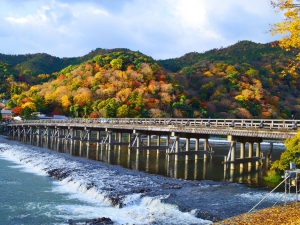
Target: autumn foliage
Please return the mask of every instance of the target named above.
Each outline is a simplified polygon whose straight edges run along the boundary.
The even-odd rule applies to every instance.
[[[10,100],[5,107],[11,109],[18,114],[29,113],[35,110],[49,115],[62,114],[72,117],[185,117],[244,118],[290,118],[291,114],[300,115],[300,102],[299,93],[300,79],[297,69],[290,73],[280,73],[288,68],[290,59],[296,56],[298,52],[287,52],[282,50],[277,43],[259,44],[247,41],[242,41],[226,48],[216,49],[203,53],[189,53],[179,58],[157,61],[141,53],[123,49],[108,50],[98,49],[83,57],[66,59],[48,58],[43,55],[29,55],[28,59],[32,61],[48,59],[58,67],[65,66],[58,71],[50,73],[48,69],[37,75],[31,71],[29,64],[25,70],[26,59],[18,56],[16,60],[25,60],[18,64],[24,66],[21,75],[29,80],[18,80],[19,75],[15,74],[17,68],[6,63],[1,63],[5,81],[0,87],[2,98],[9,96]],[[13,62],[12,58],[6,58]],[[65,63],[70,63],[67,67]]]
[[[264,224],[273,225],[293,225],[300,224],[300,219],[299,215],[300,207],[300,203],[298,202],[291,202],[284,205],[280,205],[252,212],[253,213],[247,213],[231,218],[226,219],[220,222],[213,223],[216,225],[253,225],[266,225]]]

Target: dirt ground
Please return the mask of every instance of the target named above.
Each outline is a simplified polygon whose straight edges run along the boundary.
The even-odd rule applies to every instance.
[[[300,201],[296,202],[293,202],[281,205],[274,206],[260,210],[255,211],[226,219],[220,222],[212,223],[215,225],[255,225],[284,225],[296,225],[300,224]]]

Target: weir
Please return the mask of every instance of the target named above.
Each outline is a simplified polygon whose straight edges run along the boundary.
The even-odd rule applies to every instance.
[[[117,146],[128,145],[128,156],[131,150],[135,150],[138,156],[141,150],[147,150],[147,155],[152,151],[156,151],[158,156],[160,151],[166,151],[167,156],[165,161],[169,161],[173,156],[175,162],[179,160],[179,156],[183,155],[187,161],[191,157],[198,161],[200,155],[202,159],[206,159],[213,156],[214,152],[210,145],[209,140],[213,137],[221,137],[226,138],[231,143],[228,155],[224,157],[224,170],[229,169],[234,170],[236,164],[239,164],[241,170],[245,167],[250,167],[254,164],[257,166],[261,164],[263,157],[261,153],[260,145],[263,140],[276,140],[281,141],[294,136],[297,132],[297,121],[291,120],[263,120],[263,124],[261,120],[197,119],[176,119],[172,118],[146,119],[121,118],[115,119],[75,119],[53,120],[37,120],[13,121],[5,126],[7,134],[15,138],[26,140],[29,138],[30,143],[35,139],[38,146],[44,138],[47,146],[52,146],[56,143],[58,145],[62,142],[70,146],[70,150],[69,154],[73,155],[76,142],[79,143],[79,155],[90,158],[90,144],[97,144],[97,152],[101,146],[106,145],[109,152],[113,146]],[[203,150],[200,151],[199,142],[202,138],[203,141]],[[240,156],[236,155],[237,147],[238,143],[240,147]],[[191,150],[191,140],[193,140],[195,150]],[[268,159],[271,157],[272,149],[271,144]],[[156,144],[152,145],[154,139]],[[247,143],[248,149],[245,148]]]

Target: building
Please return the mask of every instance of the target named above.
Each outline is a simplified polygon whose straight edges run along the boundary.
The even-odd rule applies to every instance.
[[[1,110],[2,118],[5,119],[13,119],[14,115],[15,114],[11,111],[13,110],[7,110],[3,109]]]
[[[55,115],[54,114],[53,119],[69,119],[64,115]]]

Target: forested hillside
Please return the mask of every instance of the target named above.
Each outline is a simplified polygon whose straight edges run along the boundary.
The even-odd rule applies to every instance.
[[[62,59],[45,54],[40,54],[17,56],[0,55],[0,62],[1,96],[11,98],[5,107],[12,110],[17,114],[27,116],[34,111],[39,111],[49,115],[64,114],[68,116],[91,117],[198,117],[235,118],[289,118],[291,114],[300,115],[300,101],[298,88],[300,83],[298,70],[292,73],[284,72],[297,52],[286,52],[279,48],[276,43],[258,44],[247,41],[243,41],[226,48],[216,49],[203,53],[189,53],[179,58],[157,61],[139,52],[134,52],[127,49],[115,49],[111,50],[97,49],[82,57]]]

